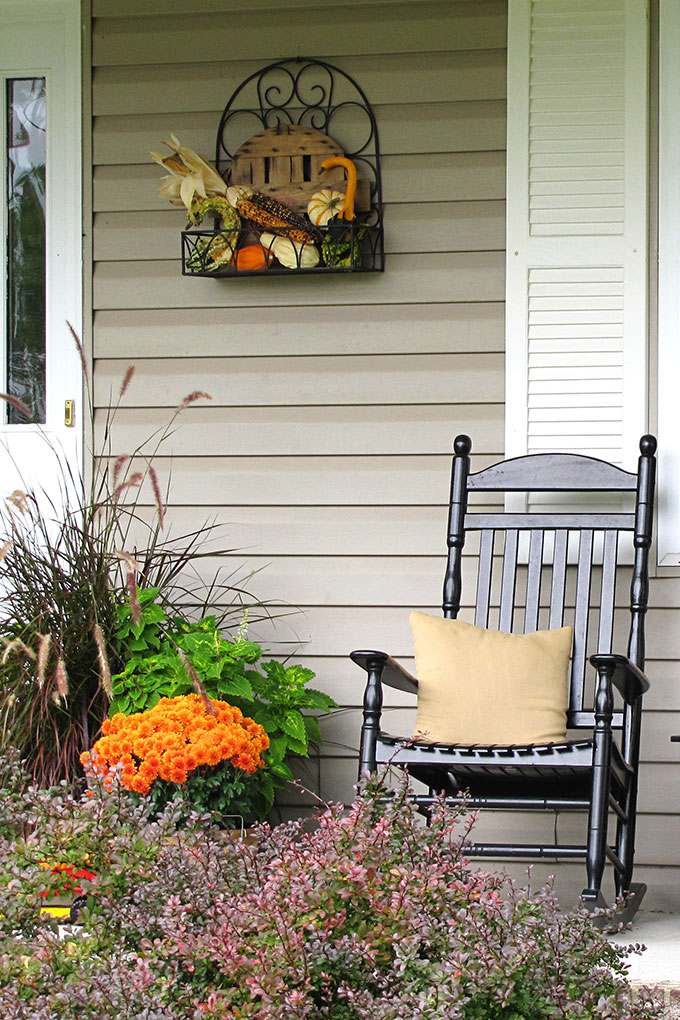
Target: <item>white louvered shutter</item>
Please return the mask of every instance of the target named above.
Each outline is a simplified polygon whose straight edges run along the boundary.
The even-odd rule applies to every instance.
[[[648,36],[647,0],[509,0],[506,351],[506,457],[545,451],[583,452],[634,468],[640,436],[647,428],[647,173]]]

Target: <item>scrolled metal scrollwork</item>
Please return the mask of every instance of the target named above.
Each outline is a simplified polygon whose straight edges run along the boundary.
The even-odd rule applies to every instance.
[[[298,57],[268,65],[250,76],[236,89],[225,106],[218,129],[216,144],[216,164],[222,173],[226,170],[238,148],[249,136],[236,129],[237,117],[246,114],[264,130],[283,124],[306,125],[333,136],[332,123],[351,108],[366,119],[366,132],[359,142],[345,148],[347,156],[355,160],[362,156],[362,162],[372,170],[371,176],[375,185],[373,198],[381,204],[378,134],[375,117],[365,94],[356,81],[339,68],[318,59]]]

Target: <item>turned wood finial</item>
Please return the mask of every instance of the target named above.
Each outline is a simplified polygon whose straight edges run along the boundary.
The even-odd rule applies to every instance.
[[[454,451],[457,456],[467,456],[471,451],[472,445],[472,441],[470,437],[464,434],[461,434],[456,437],[453,445]]]
[[[650,457],[655,454],[657,447],[657,441],[655,436],[648,434],[641,437],[639,446],[640,446],[641,455]]]

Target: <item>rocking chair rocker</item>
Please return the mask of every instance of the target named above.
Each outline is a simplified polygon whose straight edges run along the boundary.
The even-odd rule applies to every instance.
[[[616,918],[628,921],[637,911],[647,886],[632,883],[642,699],[650,684],[644,675],[644,624],[648,595],[648,557],[652,528],[656,439],[642,436],[637,474],[595,458],[569,454],[540,454],[514,458],[470,475],[471,440],[465,434],[455,438],[448,534],[448,559],[444,585],[443,618],[456,620],[461,606],[463,550],[468,532],[480,533],[474,623],[477,628],[532,634],[544,619],[550,631],[571,623],[573,638],[564,739],[539,743],[449,743],[387,734],[381,730],[382,684],[417,695],[418,681],[385,652],[359,649],[350,658],[367,672],[360,751],[360,778],[388,762],[403,768],[428,787],[428,794],[413,794],[419,808],[426,816],[437,796],[475,808],[588,812],[587,835],[584,845],[474,844],[465,853],[482,857],[586,859],[587,883],[580,900],[590,910],[607,906],[601,887],[607,860],[613,865],[616,895],[624,904]],[[468,509],[468,494],[488,491],[539,493],[628,493],[633,506],[625,512],[602,512],[592,507],[585,512],[538,512],[531,503],[528,513],[486,513]],[[619,561],[619,535],[628,532],[633,548],[627,655],[613,653],[616,577],[627,569]],[[593,649],[588,644],[588,630],[598,635]],[[560,497],[552,497],[550,503],[560,505]]]

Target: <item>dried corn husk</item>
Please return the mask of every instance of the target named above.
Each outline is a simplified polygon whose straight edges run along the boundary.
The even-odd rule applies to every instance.
[[[228,187],[225,193],[229,203],[236,209],[239,201],[250,198],[253,193],[253,189],[249,187],[240,185]]]
[[[260,242],[284,267],[293,269],[302,268],[312,268],[319,264],[320,258],[318,250],[312,243],[299,244],[289,239],[267,232],[260,234]]]
[[[174,134],[170,134],[170,141],[165,143],[173,152],[169,157],[153,151],[149,154],[158,163],[170,172],[163,180],[158,191],[159,197],[168,199],[173,205],[185,206],[189,211],[196,197],[203,199],[217,195],[226,196],[227,187],[215,167],[205,161],[192,150],[182,145]]]

